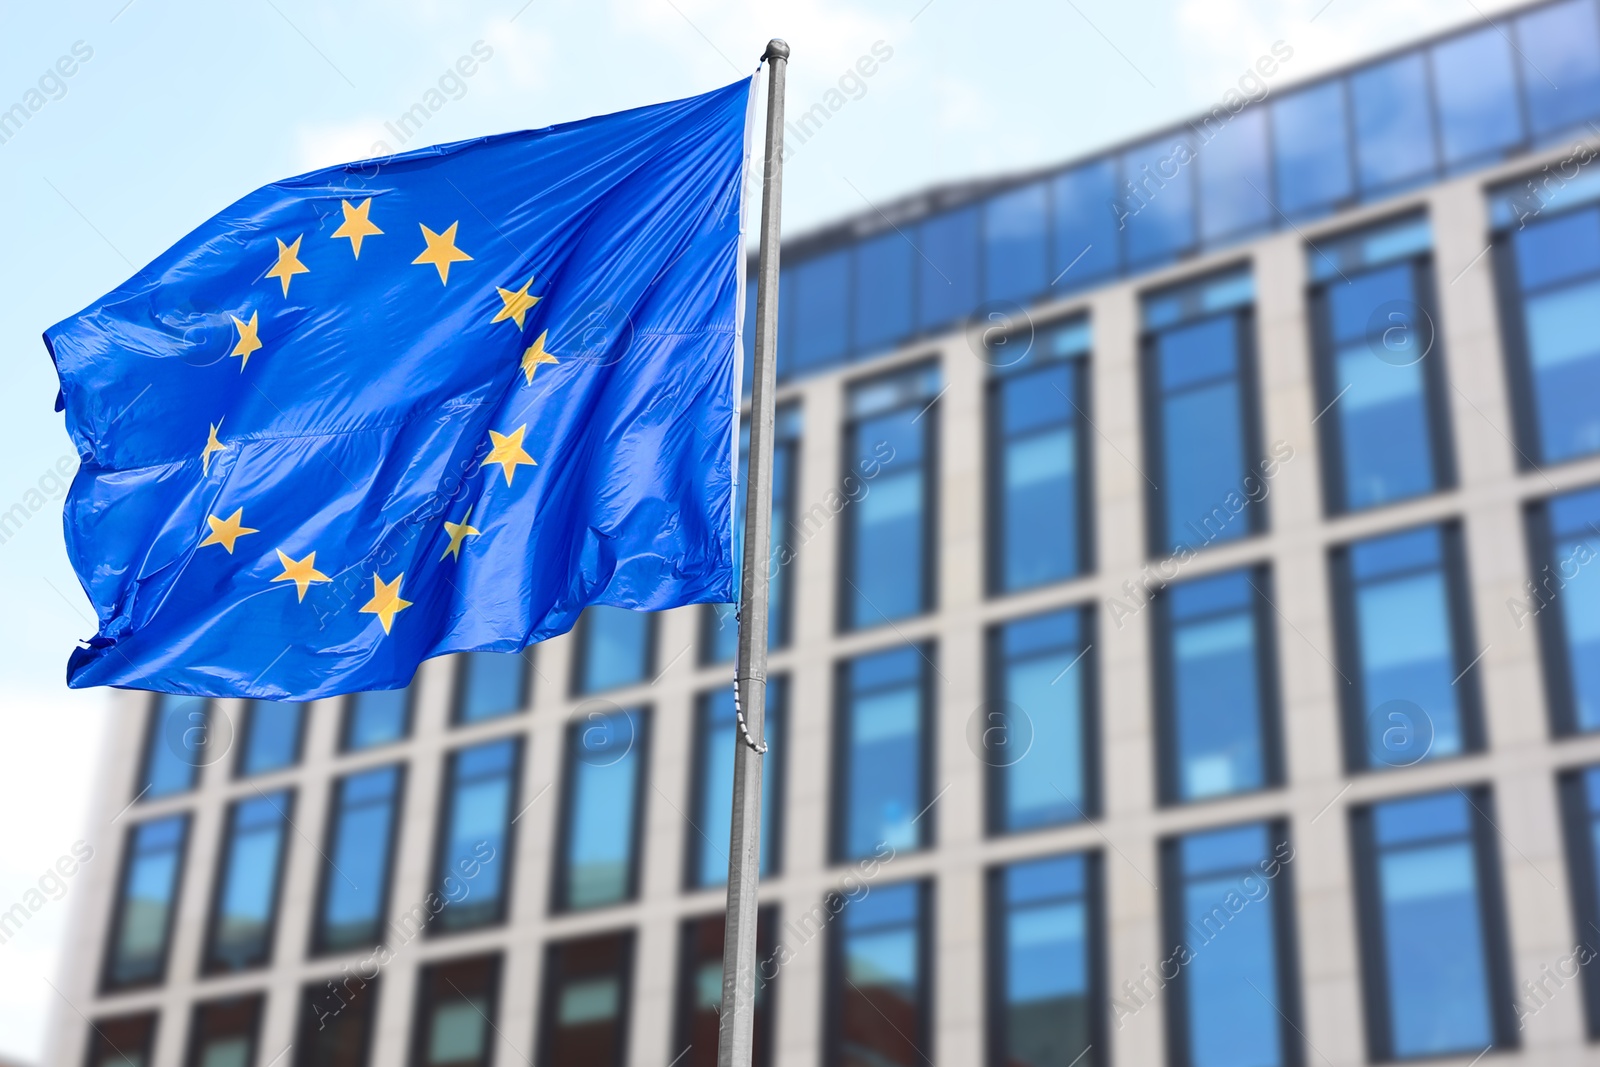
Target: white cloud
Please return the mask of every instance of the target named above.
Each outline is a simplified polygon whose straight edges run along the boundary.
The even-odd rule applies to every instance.
[[[386,154],[381,144],[394,138],[385,130],[383,118],[372,117],[331,124],[301,126],[295,131],[296,143],[295,147],[297,166],[305,171]]]

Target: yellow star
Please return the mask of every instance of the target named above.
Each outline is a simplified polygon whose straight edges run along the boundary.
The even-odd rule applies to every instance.
[[[521,363],[528,385],[532,382],[537,366],[543,364],[555,365],[559,363],[558,359],[543,348],[548,333],[547,329],[539,335],[533,344],[523,354]]]
[[[248,324],[242,321],[236,316],[230,315],[239,335],[236,345],[229,355],[242,357],[241,374],[247,365],[249,356],[264,347],[258,338],[258,312],[253,312]]]
[[[302,602],[312,582],[327,582],[332,580],[314,568],[316,551],[312,551],[302,560],[296,561],[279,549],[277,555],[284,569],[282,574],[273,578],[271,582],[293,581],[298,589],[298,601]]]
[[[301,273],[309,273],[309,268],[303,265],[297,257],[303,237],[302,235],[295,239],[292,245],[286,245],[281,239],[277,239],[279,254],[278,262],[266,273],[265,277],[277,278],[281,281],[283,296],[288,295],[291,280],[294,275]]]
[[[344,222],[330,235],[335,238],[347,238],[351,240],[354,256],[358,260],[364,236],[379,235],[384,233],[368,218],[371,202],[370,196],[358,206],[351,205],[349,201],[341,201]]]
[[[542,298],[529,295],[528,291],[534,279],[532,277],[518,290],[514,291],[496,286],[504,307],[493,317],[492,322],[498,322],[512,319],[519,330],[523,329],[526,313]]]
[[[450,265],[454,262],[469,261],[473,258],[455,246],[455,238],[459,221],[452,223],[442,234],[434,232],[424,225],[420,225],[427,246],[424,252],[420,254],[412,261],[413,265],[430,264],[437,268],[442,284],[447,284]]]
[[[386,634],[390,632],[394,616],[400,611],[412,605],[412,602],[404,600],[399,596],[400,586],[404,576],[403,572],[390,583],[384,583],[376,572],[373,577],[374,589],[373,597],[358,610],[363,613],[377,614]]]
[[[511,485],[515,468],[520,465],[536,465],[536,461],[521,447],[526,428],[525,424],[507,436],[493,431],[489,431],[493,446],[490,453],[483,462],[482,467],[496,462],[501,465],[507,486]]]
[[[206,516],[211,531],[198,547],[204,547],[215,544],[224,547],[229,554],[233,554],[235,542],[239,537],[257,532],[258,530],[242,526],[242,508],[238,508],[231,516],[221,520],[213,516]]]
[[[209,475],[209,462],[213,453],[225,450],[229,447],[218,441],[217,432],[220,427],[222,420],[218,422],[210,425],[208,440],[202,452],[203,474]]]
[[[450,535],[450,542],[440,560],[453,556],[459,561],[459,554],[466,537],[480,535],[481,531],[468,524],[472,510],[470,507],[460,523],[445,522],[444,526]]]

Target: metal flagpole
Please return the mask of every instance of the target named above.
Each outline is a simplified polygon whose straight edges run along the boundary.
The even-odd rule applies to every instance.
[[[757,885],[759,873],[768,623],[769,570],[774,423],[775,357],[777,331],[784,91],[789,45],[773,38],[762,57],[769,63],[768,99],[750,435],[736,686],[739,713],[734,775],[717,1067],[747,1067],[751,1063],[756,986]]]

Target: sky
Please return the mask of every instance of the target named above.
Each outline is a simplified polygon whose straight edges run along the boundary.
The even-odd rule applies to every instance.
[[[111,862],[111,830],[89,826],[88,805],[112,709],[105,693],[64,688],[67,653],[96,627],[63,548],[60,502],[77,459],[53,405],[57,384],[39,334],[117,285],[199,223],[257,186],[320,166],[489,133],[542,126],[706,91],[750,74],[770,36],[791,43],[788,107],[796,115],[843,86],[846,102],[813,137],[793,146],[785,171],[784,232],[790,236],[935,183],[1021,171],[1065,160],[1209,108],[1278,40],[1294,49],[1275,88],[1440,29],[1473,23],[1508,4],[1486,0],[779,0],[345,0],[337,5],[308,0],[55,0],[48,4],[0,1],[0,112],[19,102],[44,102],[0,147],[0,383],[0,515],[21,503],[28,519],[0,536],[0,914],[81,838]],[[62,1007],[52,988],[72,902],[70,882],[65,899],[51,901],[0,952],[0,1057],[41,1058],[46,1016]],[[442,102],[403,143],[389,127],[416,104]],[[471,78],[447,76],[463,55],[481,60]],[[878,60],[871,78],[846,78],[864,55]]]

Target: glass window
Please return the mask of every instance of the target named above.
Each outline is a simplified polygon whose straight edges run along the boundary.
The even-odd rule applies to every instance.
[[[1087,609],[1075,608],[1009,622],[990,632],[991,678],[995,697],[980,720],[975,749],[988,768],[990,833],[1006,833],[1083,820],[1097,809],[1094,755],[1096,750],[1092,696],[1094,690],[1088,633],[1092,617]]]
[[[590,605],[581,616],[575,641],[577,649],[576,693],[581,695],[616,688],[649,680],[653,665],[654,614],[603,605]]]
[[[1498,158],[1523,140],[1518,91],[1508,36],[1499,26],[1487,26],[1482,29],[1443,41],[1433,47],[1431,57],[1440,126],[1439,132],[1447,168],[1460,171],[1465,165]]]
[[[315,952],[333,952],[373,945],[380,939],[387,906],[395,831],[399,820],[403,769],[401,765],[391,765],[343,777],[336,782],[327,843],[321,851],[324,857],[314,942]]]
[[[1088,352],[1089,334],[1086,322],[1078,320],[1038,331],[1033,344],[1017,361],[1006,363],[1000,347],[989,352],[993,373],[989,385],[990,455],[989,474],[993,504],[989,510],[989,579],[992,592],[1008,592],[1063,580],[1083,572],[1087,566],[1089,534],[1087,459]]]
[[[1335,244],[1331,254],[1344,264],[1333,277],[1324,277],[1312,290],[1319,416],[1327,474],[1324,484],[1329,510],[1335,513],[1377,506],[1431,492],[1450,484],[1449,436],[1444,427],[1443,368],[1431,298],[1431,264],[1427,248],[1391,248],[1396,254],[1385,255],[1385,232],[1409,236],[1419,221],[1403,220]],[[1320,261],[1330,252],[1308,248],[1314,275],[1328,273]],[[1348,241],[1367,251],[1365,256],[1338,248]]]
[[[1487,789],[1454,790],[1386,802],[1353,812],[1363,930],[1363,957],[1368,1003],[1369,1046],[1374,1060],[1477,1054],[1489,1046],[1514,1046],[1514,1026],[1505,1025],[1513,1000],[1506,973],[1493,831],[1489,826]]]
[[[1249,107],[1230,119],[1225,108],[1218,107],[1195,129],[1200,138],[1199,167],[1201,237],[1207,244],[1272,227],[1276,219],[1269,199],[1272,184],[1267,145],[1267,113],[1262,107]]]
[[[1054,233],[1054,260],[1051,267],[1052,287],[1069,292],[1118,273],[1121,263],[1121,251],[1116,162],[1111,158],[1086,164],[1056,177],[1051,183]]]
[[[1425,55],[1415,51],[1353,73],[1349,78],[1358,180],[1364,194],[1396,189],[1434,175],[1437,167]]]
[[[86,1067],[148,1067],[151,1061],[158,1015],[152,1012],[105,1019],[100,1019],[90,1023]]]
[[[682,1049],[679,1067],[716,1067],[722,994],[722,970],[726,916],[721,913],[683,922],[680,941],[675,1049]],[[752,1067],[764,1067],[771,1062],[771,1008],[774,984],[780,967],[774,949],[775,908],[765,907],[758,911]]]
[[[923,847],[931,840],[930,823],[921,817],[928,803],[928,688],[924,675],[926,651],[916,645],[864,656],[841,665],[841,699],[836,727],[834,860],[847,860],[879,854],[885,846],[897,851]]]
[[[1260,789],[1279,781],[1276,706],[1270,608],[1265,590],[1270,579],[1264,568],[1237,570],[1173,585],[1159,594],[1155,615],[1157,634],[1155,690],[1157,694],[1162,801],[1167,803],[1186,802]]]
[[[528,703],[528,679],[530,662],[522,653],[478,652],[462,653],[458,658],[457,693],[453,720],[458,724],[468,724],[515,713]]]
[[[1545,646],[1546,690],[1558,735],[1600,730],[1600,568],[1593,565],[1600,556],[1600,489],[1592,488],[1556,497],[1530,510],[1529,533],[1535,571],[1527,599],[1512,599],[1512,610],[1520,627],[1530,615],[1537,615]]]
[[[244,714],[243,744],[239,752],[236,772],[240,777],[265,773],[295,765],[300,759],[306,705],[253,699],[247,704]]]
[[[631,931],[551,944],[547,949],[544,969],[540,1051],[534,1061],[552,1067],[622,1067],[627,1048],[633,940]]]
[[[918,276],[918,328],[927,332],[947,326],[971,313],[979,302],[978,266],[980,217],[977,207],[969,207],[927,219],[917,228],[915,236],[921,253],[916,260]]]
[[[1566,836],[1568,865],[1577,945],[1592,946],[1593,931],[1600,926],[1600,768],[1589,767],[1565,772],[1560,776],[1559,786]],[[1600,1032],[1600,975],[1589,964],[1593,959],[1591,948],[1586,956],[1577,952],[1561,965],[1569,968],[1575,963],[1583,964],[1585,1004],[1588,1035],[1592,1041]],[[1549,990],[1541,990],[1541,997],[1549,995]],[[1534,1004],[1542,1006],[1543,1000],[1533,1000]]]
[[[234,971],[266,964],[270,961],[286,842],[294,800],[294,791],[286,789],[237,800],[229,806],[221,865],[212,903],[205,963],[206,972]]]
[[[938,384],[937,367],[923,366],[854,385],[850,392],[842,485],[846,491],[837,508],[844,511],[842,587],[840,593],[841,629],[867,628],[924,612],[933,606],[933,513]],[[812,511],[798,519],[797,532],[810,533]],[[823,505],[828,512],[838,514],[831,504]]]
[[[1537,9],[1517,17],[1515,35],[1521,67],[1521,80],[1526,96],[1528,115],[1534,137],[1547,139],[1600,114],[1600,33],[1593,0],[1571,0]]]
[[[1025,300],[1045,290],[1049,283],[1048,266],[1049,208],[1047,183],[1036,182],[991,198],[984,206],[985,292],[987,300]]]
[[[255,1053],[262,1012],[263,997],[259,995],[248,995],[196,1004],[190,1032],[190,1043],[185,1062],[187,1067],[247,1067],[255,1061]]]
[[[415,1067],[487,1067],[494,1060],[500,959],[496,954],[423,967],[418,984],[411,1064]]]
[[[643,798],[641,775],[645,760],[647,714],[642,708],[609,712],[593,709],[569,724],[562,837],[554,905],[557,910],[574,910],[614,904],[632,898],[636,890],[639,826],[642,818]]]
[[[726,884],[731,824],[735,747],[743,742],[737,735],[734,693],[730,683],[703,694],[698,699],[692,807],[694,832],[688,839],[687,885],[694,888]],[[765,728],[768,751],[763,760],[760,865],[762,877],[781,868],[781,828],[786,680],[780,677],[768,681]]]
[[[347,973],[331,975],[325,980],[309,982],[301,989],[297,1040],[295,1044],[294,1067],[367,1067],[371,1059],[373,1026],[379,992],[378,978],[364,979]]]
[[[1125,153],[1122,159],[1124,184],[1118,207],[1118,224],[1124,231],[1128,267],[1132,269],[1149,267],[1175,259],[1196,247],[1193,162],[1194,150],[1186,134],[1165,135]]]
[[[516,804],[521,744],[519,739],[507,738],[455,751],[449,758],[440,836],[436,854],[435,888],[448,901],[438,917],[441,930],[457,930],[498,922],[504,919],[510,866],[511,824]]]
[[[1600,407],[1589,400],[1600,390],[1600,335],[1592,326],[1600,312],[1600,206],[1587,206],[1562,214],[1541,218],[1500,237],[1503,270],[1510,276],[1515,297],[1506,313],[1507,349],[1521,357],[1513,360],[1519,384],[1523,450],[1537,462],[1561,461],[1600,452]]]
[[[404,689],[366,692],[353,694],[346,699],[341,748],[345,751],[357,751],[399,741],[408,736],[410,728],[411,691],[409,687]]]
[[[787,330],[790,340],[787,366],[792,374],[805,375],[843,361],[849,349],[849,302],[852,285],[853,248],[846,249],[801,262],[785,270],[782,293],[789,297]]]
[[[1343,79],[1333,79],[1276,99],[1270,106],[1279,207],[1289,216],[1295,218],[1326,212],[1352,196],[1351,173]]]
[[[827,1063],[846,1067],[923,1067],[928,1061],[930,1013],[926,931],[930,926],[929,889],[922,883],[907,883],[873,888],[870,894],[839,902],[843,912],[830,928],[836,931],[830,962],[830,988]]]
[[[170,694],[154,694],[146,733],[142,774],[136,799],[153,799],[193,790],[197,781],[199,767],[209,759],[205,750],[210,722],[211,704],[207,698]]]
[[[1185,546],[1194,551],[1214,542],[1233,540],[1265,527],[1264,501],[1252,503],[1258,442],[1252,349],[1253,289],[1248,273],[1234,273],[1199,282],[1145,299],[1144,382],[1147,409],[1153,416],[1147,428],[1151,554],[1158,557]]]
[[[103,986],[108,990],[160,983],[164,979],[173,920],[180,883],[189,823],[188,815],[175,815],[135,825],[127,834],[122,872],[113,914],[109,951],[104,971]]]
[[[1299,1016],[1286,864],[1294,857],[1280,824],[1255,824],[1194,833],[1163,843],[1166,943],[1172,952],[1187,949],[1187,959],[1168,988],[1169,1038],[1175,1045],[1173,1061],[1200,1067],[1286,1067],[1300,1062]]]
[[[1093,914],[1091,883],[1096,880],[1093,857],[1069,855],[1017,863],[991,871],[989,889],[990,911],[989,1060],[992,1067],[1097,1067],[1106,1057],[1090,1052],[1102,1040],[1099,946],[1093,942],[1102,920]]]
[[[909,238],[892,229],[860,244],[857,251],[857,297],[854,307],[855,324],[854,339],[858,357],[895,346],[913,331],[913,274],[917,253]]]
[[[784,647],[788,641],[788,610],[794,553],[800,545],[791,542],[791,534],[807,535],[792,525],[801,432],[800,407],[790,404],[776,410],[772,478],[771,548],[769,573],[768,634],[769,649]],[[709,604],[703,609],[701,657],[703,663],[731,662],[737,657],[737,604]],[[745,485],[748,466],[749,430],[747,423],[741,427],[741,450],[735,488],[733,561],[735,593],[742,595],[742,573],[746,500]]]
[[[1341,665],[1350,766],[1367,769],[1410,766],[1425,759],[1454,755],[1481,748],[1477,720],[1475,658],[1479,652],[1470,641],[1466,606],[1458,591],[1465,588],[1458,531],[1452,526],[1429,526],[1361,541],[1334,553],[1335,586],[1339,593]]]

